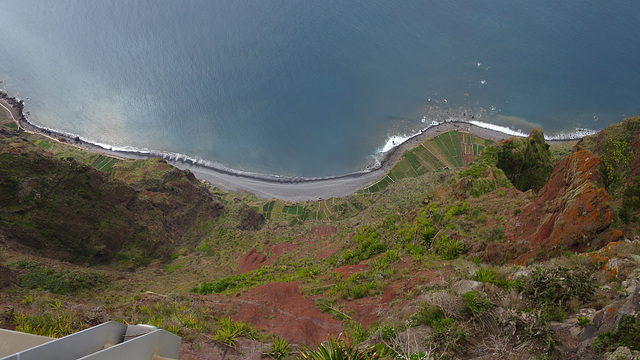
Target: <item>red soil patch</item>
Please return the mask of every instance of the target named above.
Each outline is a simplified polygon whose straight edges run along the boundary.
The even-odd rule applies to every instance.
[[[335,269],[334,271],[342,275],[344,277],[342,278],[347,278],[353,274],[362,272],[366,271],[370,268],[367,264],[361,263],[360,264],[354,265],[346,265]]]
[[[232,318],[250,323],[257,328],[266,330],[288,340],[293,343],[315,346],[319,343],[326,340],[329,335],[338,335],[343,329],[340,322],[328,314],[320,312],[316,307],[312,298],[302,296],[299,289],[300,281],[282,283],[273,283],[254,288],[238,297],[229,299],[229,304],[238,311]]]
[[[265,255],[258,253],[254,247],[247,254],[240,258],[238,268],[240,272],[252,271],[257,269],[264,265],[265,265],[267,259]]]
[[[337,228],[333,226],[325,225],[321,226],[317,226],[312,228],[311,231],[315,233],[315,234],[318,239],[325,237],[331,236],[337,232]]]
[[[277,257],[281,256],[285,253],[288,253],[300,247],[298,244],[295,244],[287,242],[282,242],[272,247],[271,250]]]

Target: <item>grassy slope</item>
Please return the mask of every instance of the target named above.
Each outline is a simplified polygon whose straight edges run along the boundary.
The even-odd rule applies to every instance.
[[[482,264],[478,249],[487,241],[504,238],[504,227],[515,226],[513,215],[529,203],[529,196],[509,187],[468,187],[469,183],[488,181],[503,185],[504,176],[496,169],[483,173],[479,179],[458,175],[454,167],[465,164],[489,143],[467,134],[448,133],[426,141],[406,154],[381,181],[349,197],[294,204],[276,200],[266,202],[253,196],[214,190],[214,195],[226,206],[221,216],[204,224],[198,248],[184,248],[170,264],[157,264],[125,274],[106,266],[85,269],[29,255],[3,247],[3,263],[20,279],[35,272],[37,278],[48,278],[33,270],[35,263],[72,278],[83,278],[82,274],[101,273],[106,282],[88,281],[77,290],[54,293],[43,285],[32,287],[24,281],[3,290],[2,303],[12,304],[21,316],[6,319],[3,326],[41,325],[47,329],[66,324],[74,331],[100,320],[113,319],[130,322],[142,321],[162,326],[203,347],[212,342],[201,334],[214,335],[221,325],[216,319],[229,315],[242,320],[242,301],[228,308],[219,305],[227,299],[204,297],[188,292],[195,286],[230,278],[232,285],[223,291],[241,300],[248,289],[261,284],[295,280],[300,281],[303,293],[315,300],[318,308],[340,320],[354,341],[393,345],[412,323],[441,331],[443,336],[430,334],[434,351],[462,356],[482,347],[475,339],[489,335],[482,328],[484,320],[472,311],[467,300],[451,292],[451,286],[459,280],[472,279],[477,272],[490,267]],[[527,309],[548,313],[543,300],[518,295],[517,285],[504,285],[506,277],[522,269],[507,265],[490,268],[494,275],[491,281],[503,287],[485,288],[488,300],[518,314]],[[505,339],[504,353],[528,350],[534,353],[548,352],[548,330],[535,319],[513,318],[534,330],[521,348]],[[566,255],[543,266],[553,268],[561,265],[580,271],[592,271],[603,255],[581,256]],[[262,213],[269,220],[260,230],[240,231],[238,213],[247,205]],[[598,298],[584,299],[574,297],[571,304],[560,308],[565,314],[585,306],[600,307],[613,294],[597,293]],[[237,276],[241,259],[251,249],[264,256],[263,261],[253,265],[260,270]],[[120,168],[120,176],[134,183],[144,181],[144,165],[134,162]],[[102,165],[101,159],[59,147],[52,143],[59,157],[78,156],[86,163]],[[619,278],[596,271],[594,285],[620,286]],[[618,253],[640,253],[638,246],[627,245],[609,249],[606,256],[613,257]],[[268,343],[269,333],[284,334],[278,327],[265,329],[258,339]],[[556,159],[569,151],[565,147],[551,149]],[[479,315],[487,311],[479,300],[473,303]],[[487,192],[473,196],[469,189],[480,189]],[[548,314],[559,319],[563,314]],[[444,313],[429,312],[437,308]]]

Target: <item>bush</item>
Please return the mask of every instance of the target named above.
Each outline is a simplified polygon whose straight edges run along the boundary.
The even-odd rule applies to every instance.
[[[496,306],[490,302],[486,295],[477,291],[470,291],[462,295],[464,301],[466,306],[471,312],[474,317],[485,312]]]
[[[601,161],[599,167],[600,173],[607,189],[612,190],[621,182],[622,176],[629,168],[629,162],[634,153],[628,150],[629,146],[626,141],[620,141],[612,139],[608,139],[600,157]]]
[[[591,319],[587,317],[584,317],[581,316],[577,317],[577,318],[579,326],[585,327],[591,324]]]
[[[380,234],[376,231],[368,227],[365,227],[362,232],[357,233],[354,239],[358,245],[357,249],[350,250],[345,252],[342,257],[343,261],[348,264],[356,264],[373,256],[383,252],[386,250],[386,246],[379,242]]]
[[[620,321],[617,332],[618,340],[620,346],[625,346],[633,350],[640,350],[640,319],[630,315],[623,315]]]
[[[63,295],[72,295],[80,291],[92,289],[99,285],[107,283],[106,275],[96,272],[58,271],[29,263],[20,263],[17,268],[27,270],[23,274],[19,276],[18,286],[29,289],[40,289]]]
[[[571,270],[561,267],[550,269],[535,268],[529,277],[526,278],[517,284],[518,289],[526,296],[532,300],[547,307],[559,306],[566,307],[567,302],[572,299],[576,299],[582,301],[588,301],[595,291],[595,280],[591,271],[585,270]]]
[[[268,345],[268,351],[265,351],[263,354],[277,360],[283,359],[287,357],[290,352],[290,344],[287,340],[276,337],[273,341],[272,345]]]
[[[592,346],[595,352],[599,353],[603,353],[608,351],[612,348],[619,346],[625,346],[632,350],[640,350],[640,319],[630,315],[623,315],[620,320],[617,331],[613,332],[606,332],[598,334],[596,339],[593,341]]]
[[[264,266],[254,271],[248,271],[244,273],[228,276],[215,281],[203,282],[192,289],[191,292],[199,293],[205,295],[215,293],[253,287],[268,283],[290,281],[311,276],[320,270],[315,266],[313,266],[302,260],[289,266]],[[291,269],[298,269],[292,273]]]
[[[21,312],[14,313],[14,321],[16,325],[16,330],[37,335],[52,337],[63,337],[84,329],[86,325],[76,318],[75,314],[73,315],[68,315],[57,311],[54,313],[46,312],[42,314],[34,316],[29,316]]]
[[[383,340],[385,341],[389,341],[394,339],[398,336],[397,335],[396,329],[392,326],[388,324],[384,324],[380,326],[379,326],[377,330],[376,331],[377,335]]]
[[[603,353],[608,351],[609,347],[615,343],[614,337],[614,333],[610,332],[605,332],[597,334],[597,338],[593,340],[592,347],[596,353]]]
[[[497,148],[497,160],[496,164],[498,168],[502,169],[513,185],[520,191],[525,191],[532,189],[537,192],[546,184],[551,174],[553,169],[549,145],[545,142],[543,132],[539,129],[535,129],[528,138],[512,138],[500,144]]]
[[[636,215],[639,208],[640,210],[640,176],[638,176],[633,179],[633,183],[624,190],[623,197],[622,206],[619,212],[620,217],[624,223],[629,223],[638,220]]]
[[[445,318],[443,310],[438,307],[434,306],[426,306],[419,311],[411,315],[409,319],[409,326],[417,326],[426,325],[431,326],[435,323]]]
[[[222,343],[230,347],[235,347],[235,343],[238,337],[244,337],[250,339],[256,339],[256,331],[248,324],[241,321],[232,321],[229,316],[218,320],[219,329],[216,332],[212,339],[215,341]]]
[[[375,360],[379,358],[379,354],[371,349],[358,349],[340,340],[330,337],[326,343],[318,344],[318,350],[313,350],[305,345],[302,345],[302,349],[299,355],[301,359],[306,360]]]
[[[478,270],[477,270],[474,276],[474,279],[481,282],[486,283],[492,283],[495,279],[496,275],[494,271],[490,268],[482,268]]]
[[[430,336],[431,339],[442,352],[457,351],[461,349],[463,344],[469,339],[470,334],[452,318],[445,318],[440,320],[435,321],[432,326],[434,331]]]
[[[436,243],[436,254],[445,260],[452,260],[464,252],[464,247],[463,243],[459,240],[455,239],[451,239],[445,236]]]

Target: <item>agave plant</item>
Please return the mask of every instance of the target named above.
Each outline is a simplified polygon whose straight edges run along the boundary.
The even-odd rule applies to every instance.
[[[268,345],[269,349],[268,351],[264,352],[264,354],[274,359],[279,360],[286,358],[290,351],[290,344],[288,340],[277,337],[273,341],[272,345]]]
[[[334,338],[330,338],[326,344],[321,344],[318,346],[318,350],[312,350],[306,346],[303,346],[303,349],[300,354],[301,359],[307,360],[374,360],[379,357],[377,353],[372,351],[360,350],[344,342]]]
[[[215,341],[220,342],[230,347],[235,347],[235,343],[238,337],[243,337],[251,339],[255,339],[255,331],[250,325],[240,321],[235,322],[230,319],[230,317],[226,317],[219,320],[218,324],[220,327],[216,332],[212,339]]]

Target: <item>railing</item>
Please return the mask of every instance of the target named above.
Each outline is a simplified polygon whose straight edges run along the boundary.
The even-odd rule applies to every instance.
[[[0,359],[1,360],[89,360],[126,359],[153,359],[158,360],[178,359],[181,342],[181,338],[171,333],[150,325],[127,325],[112,321],[57,339],[35,338],[29,335],[5,330],[0,331],[0,354],[11,354]],[[31,346],[35,343],[40,345]]]

